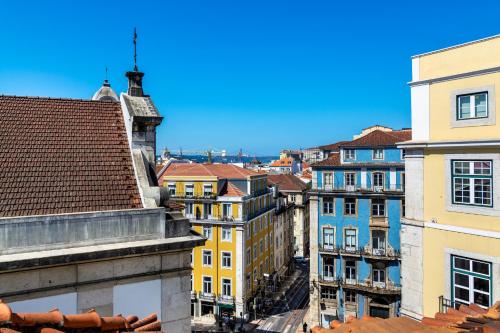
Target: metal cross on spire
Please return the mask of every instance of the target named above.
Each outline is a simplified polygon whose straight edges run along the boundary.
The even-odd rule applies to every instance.
[[[134,34],[133,38],[134,50],[134,71],[138,71],[137,62],[137,54],[136,50],[137,42],[137,36],[136,29],[134,26]]]

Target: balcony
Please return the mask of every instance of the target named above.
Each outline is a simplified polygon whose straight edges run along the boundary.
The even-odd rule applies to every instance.
[[[322,244],[320,244],[319,247],[319,252],[325,254],[335,255],[339,254],[339,248],[332,245]]]
[[[328,185],[319,186],[315,189],[321,192],[335,192],[350,193],[348,192],[357,193],[397,193],[402,194],[404,191],[404,186],[401,184],[386,184],[382,186],[377,186],[369,184],[363,185],[358,184],[352,185],[345,185],[339,182],[334,184]]]
[[[338,249],[341,256],[348,257],[360,257],[363,252],[363,248],[358,248],[354,246],[345,246]]]
[[[185,216],[191,220],[191,221],[210,222],[236,222],[240,221],[241,223],[241,219],[238,219],[231,216],[220,216],[204,215],[196,216],[193,214],[189,215]]]
[[[216,199],[217,199],[217,194],[213,193],[201,193],[185,192],[181,192],[177,191],[174,193],[170,193],[170,198],[174,199],[195,200],[201,200],[212,201]]]
[[[261,215],[267,212],[276,208],[276,205],[271,205],[264,208],[252,213],[248,213],[246,217],[247,217],[247,220],[252,220],[252,219]]]
[[[320,275],[319,278],[319,283],[322,284],[335,287],[339,287],[341,283],[341,279],[330,276]]]
[[[340,283],[343,289],[347,289],[367,292],[386,295],[397,295],[401,294],[401,286],[396,284],[391,281],[387,282],[380,282],[369,280],[361,281],[354,279],[342,279]]]
[[[383,260],[397,260],[401,259],[401,254],[399,250],[395,250],[391,248],[387,249],[383,248],[377,248],[368,247],[364,248],[362,253],[363,257],[368,258],[366,259]]]
[[[216,297],[217,296],[213,293],[203,292],[199,292],[199,299],[204,301],[208,301],[212,302],[215,301]]]
[[[218,295],[217,299],[218,303],[220,303],[232,305],[235,303],[235,298],[233,296],[219,295]]]

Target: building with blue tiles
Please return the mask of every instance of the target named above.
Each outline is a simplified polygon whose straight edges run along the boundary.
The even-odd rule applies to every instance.
[[[310,285],[311,290],[310,313],[312,323],[319,323],[324,327],[328,327],[328,323],[335,319],[344,320],[349,316],[361,317],[367,315],[386,318],[398,316],[401,296],[400,275],[400,221],[405,209],[404,196],[404,151],[397,148],[396,143],[411,139],[411,129],[395,130],[380,126],[375,126],[364,130],[351,141],[341,142],[337,151],[331,152],[328,159],[312,165],[313,171],[313,182],[310,194],[310,210],[311,264]]]

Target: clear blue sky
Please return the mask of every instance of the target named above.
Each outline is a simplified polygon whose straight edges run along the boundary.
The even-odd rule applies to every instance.
[[[305,0],[299,1],[258,0],[140,1],[87,1],[5,1],[0,12],[0,94],[33,95],[81,98],[89,98],[102,83],[105,65],[109,67],[112,86],[118,91],[126,90],[125,71],[132,68],[132,30],[137,26],[139,36],[138,53],[139,68],[145,72],[144,88],[153,98],[165,119],[159,130],[159,147],[180,148],[224,148],[231,152],[240,148],[252,154],[277,154],[280,148],[298,148],[330,143],[345,138],[372,124],[382,124],[398,128],[410,126],[409,82],[411,74],[410,56],[416,54],[492,35],[499,33],[500,1],[362,1]]]

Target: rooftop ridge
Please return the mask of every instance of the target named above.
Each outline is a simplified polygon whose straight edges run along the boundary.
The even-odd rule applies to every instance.
[[[1,99],[2,98],[23,98],[30,99],[51,100],[72,101],[77,101],[93,103],[103,103],[116,104],[120,104],[120,102],[118,101],[107,101],[97,100],[78,98],[55,97],[45,96],[38,96],[20,95],[16,95],[0,94]]]
[[[425,56],[443,52],[454,49],[474,44],[489,40],[495,39],[500,37],[500,34],[496,34],[491,36],[485,37],[479,39],[458,44],[439,49],[423,53],[418,54],[411,56],[411,60],[412,59]]]

